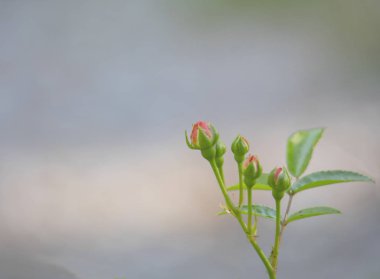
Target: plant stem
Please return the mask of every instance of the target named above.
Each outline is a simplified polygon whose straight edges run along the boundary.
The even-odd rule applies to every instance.
[[[215,160],[211,160],[210,163],[212,168],[221,190],[226,202],[228,209],[232,211],[233,216],[236,218],[249,240],[249,241],[257,253],[262,261],[268,273],[270,279],[276,279],[276,275],[272,266],[265,254],[259,245],[256,241],[255,238],[250,235],[248,230],[242,218],[240,210],[234,207],[234,205],[229,196],[226,190],[224,183],[220,174],[217,167]]]
[[[258,234],[258,217],[255,213],[254,218],[254,227],[253,227],[255,235],[256,234]]]
[[[210,163],[213,170],[214,174],[217,179],[219,185],[225,200],[227,206],[229,210],[233,211],[234,214],[236,212],[235,207],[233,203],[228,194],[226,189],[222,178],[216,163],[215,160],[211,160]]]
[[[239,204],[238,202],[239,207],[239,209],[242,205],[244,197],[243,186],[243,177],[242,162],[238,162],[238,166],[239,180]]]
[[[290,211],[294,194],[289,194],[289,197],[287,206],[286,210],[282,223],[281,227],[279,245],[281,244],[282,237],[286,226],[287,224],[287,218]]]
[[[252,235],[253,231],[252,233],[252,187],[247,187],[248,197],[248,226],[248,231],[249,235]]]
[[[273,250],[273,254],[272,265],[275,273],[276,273],[277,267],[278,258],[279,248],[280,239],[281,223],[281,201],[280,199],[276,199],[276,224],[275,241]]]
[[[288,202],[285,214],[283,220],[283,224],[284,224],[287,218],[290,211],[291,206],[293,197],[294,195],[293,194],[289,195],[289,197]]]
[[[218,166],[218,170],[223,182],[224,183],[225,183],[225,179],[224,174],[223,166],[220,166],[219,168]]]
[[[268,273],[269,279],[276,279],[276,275],[274,270],[271,264],[263,251],[253,237],[248,237],[249,240],[251,244],[259,256],[265,266]]]

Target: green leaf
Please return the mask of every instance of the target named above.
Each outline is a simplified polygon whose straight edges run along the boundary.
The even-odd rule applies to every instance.
[[[311,159],[314,148],[323,134],[324,129],[320,128],[314,129],[297,131],[288,138],[287,147],[287,166],[291,174],[295,177],[299,177],[303,174],[307,167]]]
[[[287,224],[294,221],[306,218],[308,218],[316,216],[332,214],[338,214],[342,213],[338,210],[333,208],[327,207],[314,207],[312,208],[307,208],[296,212],[290,216],[289,217],[286,222]]]
[[[301,191],[313,188],[327,185],[340,183],[347,182],[374,182],[370,177],[357,173],[349,171],[337,170],[330,171],[323,171],[312,173],[303,177],[294,183],[291,187],[289,193],[297,193]]]
[[[257,205],[252,205],[252,214],[258,216],[270,219],[276,219],[276,211],[273,209],[269,207],[263,205],[259,205],[255,204]],[[247,205],[243,205],[240,210],[241,213],[244,214],[248,214],[248,207]],[[224,211],[218,213],[218,215],[224,215],[229,213],[225,208]]]
[[[276,219],[276,210],[266,206],[255,204],[257,205],[252,205],[252,214],[258,216],[270,219]],[[240,210],[242,214],[248,214],[248,207],[247,205],[243,205]]]
[[[252,214],[258,216],[270,219],[276,219],[276,210],[266,206],[255,204],[257,205],[252,205]],[[247,205],[243,205],[241,209],[241,213],[244,214],[248,214],[248,207]]]
[[[272,190],[272,189],[267,183],[268,178],[268,174],[264,174],[264,172],[257,180],[255,186],[254,184],[253,190]],[[227,191],[232,191],[239,190],[239,184],[237,184],[227,187]],[[243,189],[246,189],[246,186],[247,185],[243,184]]]

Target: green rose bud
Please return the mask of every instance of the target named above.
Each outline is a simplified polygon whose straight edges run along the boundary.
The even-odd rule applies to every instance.
[[[248,153],[249,149],[249,144],[247,140],[243,137],[239,135],[238,135],[233,142],[231,146],[231,149],[234,155],[235,160],[239,163],[242,163],[244,160],[245,155]]]
[[[272,188],[272,194],[275,199],[278,200],[282,199],[285,193],[289,188],[291,184],[291,179],[289,174],[286,168],[284,167],[277,167],[273,169],[269,175],[268,179],[268,183]]]
[[[256,179],[260,177],[262,173],[262,167],[257,157],[253,155],[249,155],[246,159],[243,164],[243,168],[244,182],[245,183],[247,187],[252,187],[255,183]]]

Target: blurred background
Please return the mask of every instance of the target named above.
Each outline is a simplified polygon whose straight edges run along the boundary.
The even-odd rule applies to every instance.
[[[266,172],[275,165],[285,163],[285,145],[287,137],[297,129],[327,127],[307,172],[325,169],[346,169],[359,171],[380,181],[380,2],[375,0],[322,1],[186,1],[182,0],[98,1],[21,1],[0,0],[0,279],[48,279],[217,278],[221,279],[266,278],[265,270],[234,220],[227,216],[216,216],[222,197],[207,162],[196,152],[186,148],[183,132],[198,120],[212,121],[228,146],[239,132],[250,140],[253,153],[259,155]],[[319,217],[293,223],[286,232],[280,257],[279,278],[316,278],[380,279],[380,213],[378,185],[354,183],[319,188],[301,193],[294,202],[294,209],[320,205],[338,207],[344,215]],[[260,223],[259,240],[268,253],[274,233],[272,223],[263,219]],[[225,168],[228,184],[237,183],[236,168],[232,156],[228,152]],[[270,193],[256,192],[254,198],[257,202],[273,206]]]

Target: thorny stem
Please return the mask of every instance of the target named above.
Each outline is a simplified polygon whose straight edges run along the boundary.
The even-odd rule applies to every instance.
[[[226,202],[228,209],[232,211],[232,215],[237,219],[244,232],[247,236],[249,241],[259,256],[267,270],[270,279],[276,279],[276,275],[272,266],[265,254],[253,236],[250,235],[246,225],[243,220],[239,209],[235,208],[226,190],[224,183],[220,174],[217,167],[215,160],[211,160],[210,163],[219,185]]]

